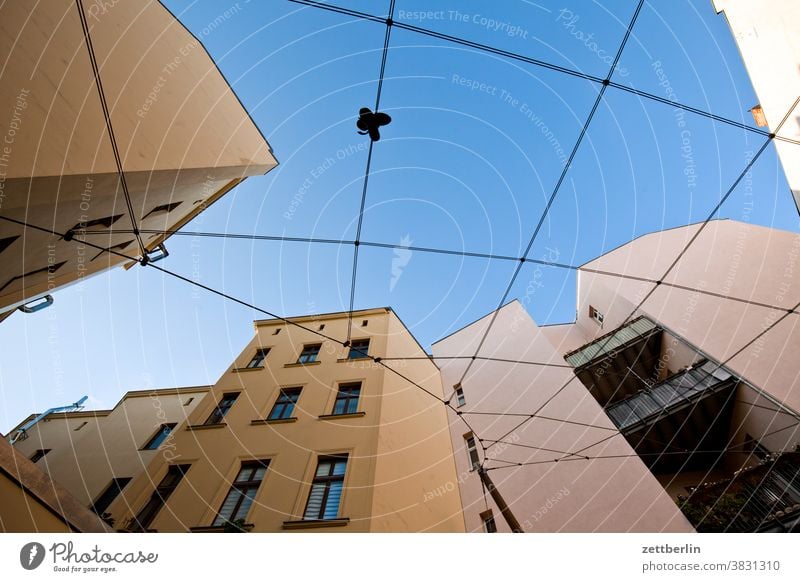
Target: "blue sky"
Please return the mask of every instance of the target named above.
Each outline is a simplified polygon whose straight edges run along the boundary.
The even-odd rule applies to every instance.
[[[362,235],[364,240],[521,256],[598,92],[597,83],[395,28],[392,34],[381,105],[394,119],[375,148]],[[280,0],[235,2],[169,0],[165,3],[203,42],[275,150],[280,166],[266,176],[251,178],[187,226],[186,230],[347,239],[355,236],[367,147],[366,138],[356,134],[354,123],[360,106],[374,106],[384,26]],[[57,293],[54,307],[33,315],[16,314],[0,326],[0,430],[6,431],[28,413],[90,396],[90,407],[111,407],[126,390],[213,383],[252,335],[252,320],[263,316],[150,269],[109,272]],[[763,137],[609,87],[530,255],[578,265],[641,234],[703,220],[763,141]],[[749,110],[757,101],[725,20],[713,12],[710,0],[647,1],[613,77],[615,81],[752,125]],[[604,77],[637,3],[578,1],[505,2],[396,0],[395,19]],[[283,316],[347,309],[349,301],[352,246],[180,237],[170,239],[165,267]],[[412,252],[399,277],[392,277],[393,249],[360,247],[356,308],[392,305],[424,346],[496,308],[516,263]],[[797,232],[798,215],[771,145],[752,170],[755,207],[747,207],[744,189],[733,193],[719,214]],[[526,297],[526,307],[539,324],[574,320],[574,273],[528,264],[519,276],[510,297]],[[387,14],[389,1],[341,0],[339,5],[379,15]]]

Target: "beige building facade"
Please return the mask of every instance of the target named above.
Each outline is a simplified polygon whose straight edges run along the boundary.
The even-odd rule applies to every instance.
[[[135,264],[125,258],[156,260],[167,252],[163,241],[247,177],[264,174],[278,164],[268,144],[200,42],[159,2],[123,2],[77,3],[71,0],[55,0],[45,3],[6,2],[0,6],[0,56],[4,65],[0,96],[0,320],[25,304],[28,309],[49,304],[52,291],[119,264]]]
[[[134,391],[126,393],[113,409],[59,413],[47,416],[25,432],[25,436],[14,443],[15,451],[30,460],[43,472],[69,491],[82,506],[93,510],[100,516],[104,515],[109,505],[133,479],[143,473],[156,456],[170,457],[175,453],[173,430],[189,416],[210,390],[209,386]],[[32,414],[10,432],[8,436],[16,436],[19,428],[36,416]]]
[[[342,313],[255,322],[255,336],[205,399],[174,432],[175,457],[157,456],[109,508],[117,527],[128,531],[199,532],[238,529],[257,532],[304,531],[344,531],[367,532],[416,531],[458,532],[464,530],[459,495],[430,502],[431,492],[457,479],[444,406],[433,396],[443,397],[438,370],[391,308],[381,308],[352,313],[352,342],[348,348],[319,334],[338,339],[347,337],[349,314]],[[377,364],[371,357],[413,358]]]

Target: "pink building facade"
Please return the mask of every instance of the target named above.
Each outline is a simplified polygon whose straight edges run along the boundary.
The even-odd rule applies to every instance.
[[[509,530],[499,510],[483,489],[477,471],[470,471],[472,447],[524,531],[794,531],[800,511],[800,460],[795,449],[800,438],[800,368],[792,359],[800,347],[797,313],[800,291],[795,277],[800,251],[800,235],[728,220],[711,221],[681,256],[700,224],[645,235],[582,266],[578,272],[576,322],[539,327],[516,300],[502,308],[466,377],[467,359],[439,360],[445,387],[453,391],[451,428],[468,531],[491,529],[490,516],[500,531]],[[473,356],[491,318],[491,314],[433,345],[434,357]],[[678,256],[680,260],[665,278],[664,273]]]

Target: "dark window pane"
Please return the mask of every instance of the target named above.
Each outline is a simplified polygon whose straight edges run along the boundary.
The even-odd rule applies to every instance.
[[[364,358],[368,357],[370,339],[362,339],[360,340],[354,340],[352,341],[348,355],[348,359],[353,359]]]
[[[102,515],[109,506],[116,498],[124,488],[131,480],[131,478],[118,478],[112,479],[111,483],[95,502],[92,507],[92,510],[99,515]]]
[[[156,449],[164,442],[176,425],[176,423],[169,423],[161,426],[160,428],[147,444],[145,445],[144,449],[148,450],[152,450]]]

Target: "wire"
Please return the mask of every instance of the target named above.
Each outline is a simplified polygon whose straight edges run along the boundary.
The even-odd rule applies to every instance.
[[[346,341],[349,346],[352,334],[352,315],[354,307],[357,279],[359,250],[360,240],[363,224],[365,206],[368,192],[368,183],[370,174],[374,145],[374,141],[370,138],[369,146],[364,177],[357,224],[356,235],[354,243],[351,284],[347,333]],[[395,0],[390,0],[389,14],[385,24],[386,28],[382,53],[376,96],[374,112],[376,115],[379,111],[391,35],[395,4]]]
[[[143,256],[146,256],[147,250],[139,233],[134,211],[121,158],[113,128],[112,122],[105,95],[87,21],[83,6],[82,0],[76,0],[77,7],[93,73],[106,126],[114,157],[120,182],[134,233]]]

